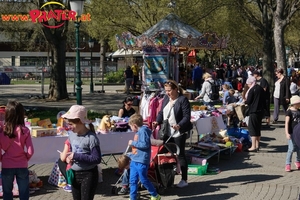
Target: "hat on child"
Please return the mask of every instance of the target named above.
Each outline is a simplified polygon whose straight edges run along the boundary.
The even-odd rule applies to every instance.
[[[68,113],[66,113],[61,116],[62,118],[71,119],[75,119],[79,118],[82,123],[90,123],[90,122],[87,117],[87,111],[85,107],[80,105],[74,105],[66,112]]]
[[[291,105],[300,104],[300,96],[296,95],[295,95],[291,97],[290,101],[291,103],[290,102]]]

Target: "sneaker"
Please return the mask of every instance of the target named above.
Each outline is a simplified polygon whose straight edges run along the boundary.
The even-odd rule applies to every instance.
[[[125,187],[122,187],[120,191],[119,190],[118,195],[125,195],[129,193],[129,188]]]
[[[176,186],[180,188],[187,187],[188,185],[188,183],[186,181],[182,180],[176,185]]]
[[[291,165],[289,164],[287,164],[285,168],[286,173],[287,172],[290,172],[291,170]]]
[[[72,191],[72,186],[68,184],[69,185],[67,185],[63,187],[64,191],[71,193]]]
[[[300,162],[298,160],[296,163],[295,161],[295,165],[298,170],[300,170]]]
[[[158,193],[157,196],[153,197],[155,196],[151,196],[151,199],[149,200],[161,200],[161,197]]]

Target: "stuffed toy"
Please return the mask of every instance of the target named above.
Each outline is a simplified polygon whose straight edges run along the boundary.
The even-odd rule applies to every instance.
[[[106,134],[110,131],[112,127],[111,128],[112,124],[110,118],[112,116],[108,115],[104,115],[100,123],[100,124],[97,129],[97,132],[99,132],[103,134]]]
[[[29,187],[32,188],[39,188],[43,186],[43,182],[39,179],[35,171],[33,170],[29,170]]]

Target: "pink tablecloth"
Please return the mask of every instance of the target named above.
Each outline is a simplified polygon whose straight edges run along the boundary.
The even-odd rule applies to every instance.
[[[38,164],[45,163],[54,162],[58,159],[59,155],[58,150],[63,151],[64,143],[67,137],[58,137],[50,136],[48,137],[42,137],[32,138],[33,143],[35,152],[32,158],[30,159],[29,164]],[[100,141],[100,146],[102,155],[107,155],[123,153],[126,149],[128,145],[129,140],[134,138],[134,132],[113,132],[106,134],[99,134],[97,135]]]

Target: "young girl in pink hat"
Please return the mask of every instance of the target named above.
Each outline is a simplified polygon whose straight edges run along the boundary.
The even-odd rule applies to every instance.
[[[62,115],[62,116],[68,124],[71,131],[68,138],[71,145],[71,151],[66,158],[66,162],[72,164],[71,169],[67,171],[68,183],[71,183],[72,187],[72,191],[73,199],[76,200],[93,199],[95,194],[98,181],[98,171],[97,164],[101,163],[101,158],[100,143],[95,133],[94,127],[87,118],[87,112],[85,107],[80,105],[73,105],[66,114]],[[89,129],[84,125],[89,123]]]

